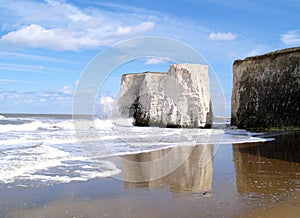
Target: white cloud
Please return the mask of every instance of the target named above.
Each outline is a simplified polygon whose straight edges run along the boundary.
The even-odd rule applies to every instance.
[[[170,59],[169,58],[153,57],[149,57],[148,59],[147,57],[145,64],[148,65],[152,65],[159,64],[163,63],[170,62]]]
[[[112,112],[115,101],[115,99],[109,96],[101,96],[99,102],[99,113],[98,113],[100,117],[104,118],[108,118],[110,117],[110,113]]]
[[[37,94],[36,92],[35,96],[30,96],[34,99],[36,99],[36,101],[42,103],[40,102],[51,103],[49,102],[64,101],[71,102],[73,98],[74,87],[70,85],[67,85],[60,88],[61,89],[47,91],[43,91]]]
[[[257,46],[251,50],[249,51],[251,52],[246,53],[246,57],[253,56],[261,55],[276,49],[268,46],[266,45],[259,45]]]
[[[0,77],[0,85],[7,85],[17,83],[30,83],[30,82],[22,80],[18,80],[6,79],[1,79]]]
[[[209,40],[233,40],[238,36],[230,32],[214,32],[210,28],[196,24],[189,20],[180,19],[159,12],[151,11],[122,4],[114,4],[95,1],[90,1],[86,4],[76,6],[77,3],[67,3],[71,1],[51,0],[40,1],[24,0],[15,0],[13,1],[0,1],[0,7],[1,15],[5,18],[1,24],[0,35],[0,47],[7,49],[14,48],[14,52],[29,52],[33,54],[37,54],[36,49],[42,48],[46,50],[63,51],[83,51],[89,49],[101,49],[101,46],[108,46],[120,41],[133,37],[147,35],[166,37],[170,37],[186,43],[205,55],[206,58],[217,61],[221,58],[231,56],[228,52],[234,52],[237,57],[249,51],[256,46],[256,43],[246,41],[244,36],[240,35],[233,43],[213,43],[215,47],[212,49]],[[0,70],[11,70],[29,71],[32,67],[23,69],[18,66],[5,66],[0,63]],[[43,57],[23,55],[24,58],[32,60],[47,60],[47,57]],[[161,60],[148,60],[147,64],[156,64]],[[46,70],[36,68],[33,70],[39,72]],[[56,54],[53,52],[47,52],[47,55]],[[65,56],[58,56],[57,59],[59,60]],[[55,57],[49,60],[56,61]],[[82,61],[77,58],[76,61]],[[18,57],[22,58],[22,54]],[[34,48],[34,50],[27,49]]]
[[[23,96],[19,94],[7,94],[6,93],[5,98],[8,100],[23,99]]]
[[[246,56],[248,57],[251,56],[255,56],[263,54],[262,53],[261,49],[255,49],[251,50],[249,53],[248,52]]]
[[[72,5],[61,2],[63,1],[51,0],[46,0],[46,1],[51,8],[58,8],[67,12],[66,15],[71,21],[80,22],[85,22],[91,19],[92,17],[84,13],[78,8]]]
[[[141,33],[145,32],[154,28],[155,27],[155,23],[153,22],[142,22],[141,24],[134,26],[128,26],[122,27],[122,26],[117,29],[117,34],[120,35],[127,35]]]
[[[11,71],[28,72],[45,73],[54,72],[58,72],[71,73],[75,71],[63,68],[47,67],[39,65],[29,65],[23,64],[5,63],[0,63],[0,70],[7,71]]]
[[[1,94],[2,95],[4,100],[11,101],[15,101],[13,102],[18,104],[23,103],[37,103],[54,104],[58,102],[71,103],[73,99],[74,86],[70,85],[65,85],[67,86],[62,86],[61,88],[52,90],[30,91],[21,92],[21,91],[5,89]],[[8,80],[4,79],[0,79],[0,84],[1,86],[1,82],[17,83],[26,83],[27,81]]]
[[[2,36],[0,39],[0,46],[4,46],[15,49],[24,48],[41,48],[49,50],[62,51],[77,51],[97,48],[110,45],[120,40],[129,35],[141,34],[154,29],[155,25],[154,20],[163,19],[151,14],[139,14],[139,12],[124,12],[120,11],[114,12],[97,8],[80,8],[73,5],[56,0],[48,0],[44,2],[22,1],[17,1],[12,3],[8,2],[4,4],[0,2],[0,7],[5,9],[4,17],[8,17],[2,25]]]
[[[282,35],[281,36],[281,41],[285,44],[289,45],[293,45],[300,44],[300,30],[292,30]]]
[[[93,48],[97,47],[101,45],[107,45],[109,41],[101,40],[92,37],[83,33],[58,28],[54,29],[46,29],[36,24],[32,24],[18,30],[10,32],[2,37],[0,40],[0,43],[6,45],[22,47],[39,48],[43,48],[51,50],[59,50],[57,51],[70,50],[77,51],[83,48]]]
[[[115,100],[113,100],[115,99],[109,96],[101,96],[100,99],[100,106],[109,106],[114,103]]]
[[[35,1],[27,0],[16,0],[14,1],[0,2],[0,5],[1,15],[7,19],[1,24],[2,30],[0,33],[0,46],[6,48],[12,48],[16,50],[20,50],[29,48],[59,51],[81,51],[89,49],[98,49],[102,46],[109,46],[121,40],[143,35],[170,37],[193,44],[198,44],[199,41],[208,41],[207,36],[212,31],[207,28],[196,25],[190,21],[184,20],[157,12],[136,8],[129,7],[125,5],[100,3],[96,1],[88,7],[81,6],[80,8],[73,4],[58,0]],[[230,38],[231,33],[227,37],[225,32],[225,38]]]
[[[213,32],[209,34],[209,39],[215,41],[230,41],[236,39],[237,37],[236,35],[230,32],[226,33],[216,32],[218,33]]]
[[[64,94],[73,94],[73,87],[69,85],[66,85],[65,87],[64,85],[60,91]]]
[[[78,63],[78,61],[71,61],[64,58],[51,55],[46,56],[44,55],[39,55],[27,53],[18,52],[14,52],[0,51],[0,58],[9,60],[14,59],[17,63],[17,60],[27,60],[34,61],[47,62],[62,63],[71,64]]]

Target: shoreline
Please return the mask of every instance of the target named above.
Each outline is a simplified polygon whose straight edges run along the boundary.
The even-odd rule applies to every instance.
[[[299,190],[300,176],[298,171],[300,164],[297,151],[299,132],[291,132],[288,134],[276,135],[276,140],[258,143],[230,144],[222,144],[214,154],[212,161],[204,165],[200,165],[204,153],[212,155],[209,145],[204,146],[200,145],[195,148],[187,160],[178,168],[165,177],[145,182],[143,176],[156,174],[161,175],[163,167],[146,169],[137,165],[133,167],[121,161],[122,175],[125,181],[110,177],[95,179],[84,182],[77,182],[34,188],[17,187],[13,188],[0,187],[0,215],[4,217],[146,217],[222,217],[267,216],[275,212],[279,214],[289,209],[287,213],[291,218],[298,213],[299,198],[300,194]],[[150,152],[121,156],[124,160],[136,162],[143,162],[157,159],[166,153],[165,149]]]

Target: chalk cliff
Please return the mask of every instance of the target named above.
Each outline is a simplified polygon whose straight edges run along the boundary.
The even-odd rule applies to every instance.
[[[233,80],[232,103],[232,113],[231,124],[243,128],[300,128],[300,47],[271,52],[260,56],[249,57],[243,60],[236,60],[233,65]]]
[[[121,87],[119,101],[119,107],[120,113],[123,118],[134,117],[136,126],[152,126],[175,127],[194,127],[209,128],[212,124],[212,115],[208,71],[207,65],[193,64],[173,64],[167,73],[159,73],[147,72],[139,74],[126,74],[122,76]]]

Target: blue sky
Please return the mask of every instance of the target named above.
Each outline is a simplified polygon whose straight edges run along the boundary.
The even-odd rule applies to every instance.
[[[254,1],[246,0],[242,1],[234,0],[182,0],[174,1],[166,0],[162,1],[152,0],[129,0],[125,1],[117,0],[106,1],[86,0],[48,0],[44,1],[24,0],[7,1],[1,0],[0,5],[1,14],[0,19],[0,113],[72,113],[73,94],[81,74],[92,58],[108,47],[120,41],[145,36],[160,36],[178,40],[192,47],[205,57],[212,67],[219,79],[228,103],[230,98],[232,83],[232,64],[234,60],[275,50],[289,47],[300,46],[300,3],[296,0],[276,1],[266,0]],[[114,96],[119,88],[120,74],[143,71],[168,71],[168,64],[156,58],[123,65],[110,76],[99,96]]]

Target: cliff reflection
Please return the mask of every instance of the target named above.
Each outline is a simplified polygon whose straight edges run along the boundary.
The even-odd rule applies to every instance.
[[[153,189],[168,185],[170,190],[175,193],[196,192],[210,192],[212,187],[213,167],[212,159],[213,155],[213,145],[198,145],[194,147],[175,147],[171,149],[167,149],[125,156],[125,158],[122,163],[123,167],[124,184],[126,188],[146,188]],[[164,162],[159,160],[164,159]],[[177,164],[181,161],[180,165]]]
[[[300,132],[293,132],[293,133],[276,136],[274,141],[262,143],[240,144],[233,145],[233,154],[236,171],[236,180],[237,188],[239,193],[254,193],[276,195],[282,192],[293,192],[300,189],[300,142],[299,140]]]

